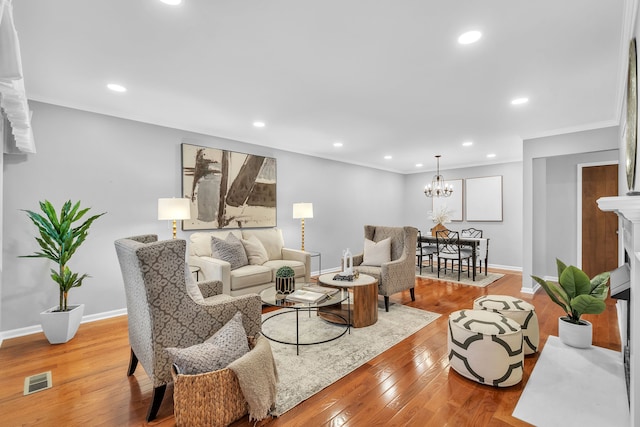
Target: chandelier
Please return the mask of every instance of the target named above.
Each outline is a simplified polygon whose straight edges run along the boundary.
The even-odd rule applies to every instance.
[[[447,197],[451,196],[453,192],[453,188],[451,185],[446,183],[442,175],[440,175],[439,168],[439,163],[440,155],[436,155],[437,163],[437,174],[432,178],[432,183],[427,185],[424,190],[425,196],[430,197]]]

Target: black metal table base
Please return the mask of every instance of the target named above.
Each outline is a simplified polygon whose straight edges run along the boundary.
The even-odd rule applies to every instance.
[[[301,346],[321,344],[335,340],[343,336],[348,332],[350,333],[350,320],[337,313],[324,313],[329,314],[341,319],[345,322],[345,329],[335,336],[327,339],[310,342],[300,342],[299,335],[299,317],[300,311],[310,312],[309,313],[318,311],[318,307],[308,307],[310,308],[285,309],[275,314],[264,319],[262,323],[263,325],[271,319],[281,315],[288,314],[295,311],[296,315],[296,341],[294,342],[279,340],[269,336],[262,331],[262,335],[266,338],[272,341],[287,345],[296,345],[296,354],[299,355],[299,347]]]

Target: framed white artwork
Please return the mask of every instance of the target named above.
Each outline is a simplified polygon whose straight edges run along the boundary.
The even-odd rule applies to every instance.
[[[470,222],[475,221],[503,221],[503,205],[502,176],[489,176],[491,177],[473,178],[467,178],[465,184],[466,204],[465,202],[466,210],[465,219]]]

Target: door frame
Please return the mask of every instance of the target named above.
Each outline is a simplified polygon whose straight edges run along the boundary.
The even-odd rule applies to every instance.
[[[582,202],[582,176],[583,168],[596,166],[613,165],[619,165],[619,161],[615,160],[607,161],[581,163],[577,164],[577,201],[576,208],[577,222],[576,220],[577,228],[577,252],[576,267],[582,269],[582,208],[581,210]],[[622,236],[618,233],[618,264],[621,265],[624,261],[624,251],[623,247]],[[620,220],[618,220],[618,230],[620,230]]]

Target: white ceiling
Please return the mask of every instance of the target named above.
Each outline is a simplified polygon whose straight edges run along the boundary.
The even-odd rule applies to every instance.
[[[317,156],[403,173],[435,170],[435,154],[442,154],[441,169],[522,160],[522,139],[618,124],[627,68],[626,0],[429,0],[316,0],[185,0],[176,8],[154,0],[19,0],[12,2],[21,48],[27,94],[30,99]],[[470,29],[482,30],[483,38],[473,45],[458,45],[457,36]],[[104,85],[114,81],[129,88],[125,94],[110,93]],[[526,95],[531,102],[514,108],[509,100]],[[268,124],[260,130],[251,125],[257,119]],[[468,139],[475,143],[468,149],[460,145]],[[345,143],[341,149],[332,146],[336,140]],[[485,156],[495,152],[494,160]]]

